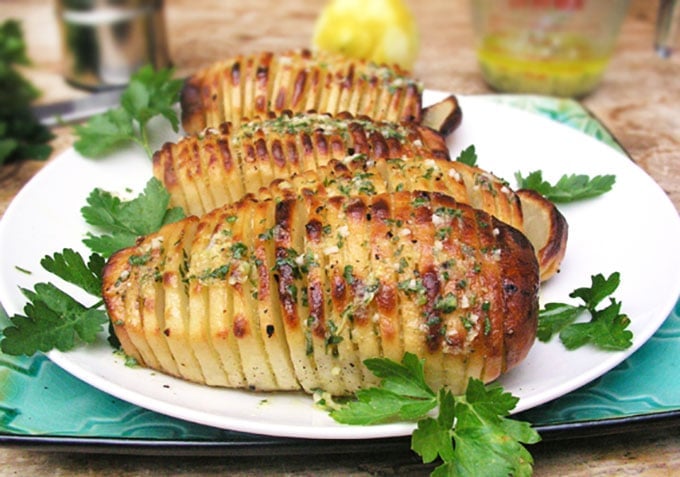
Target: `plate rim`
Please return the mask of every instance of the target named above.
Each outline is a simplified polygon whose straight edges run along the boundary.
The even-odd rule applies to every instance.
[[[344,439],[369,439],[383,437],[392,437],[398,435],[404,435],[411,432],[413,424],[399,423],[396,427],[392,425],[387,425],[396,429],[397,434],[385,434],[384,431],[380,431],[376,434],[372,432],[367,432],[365,437],[361,436],[357,437],[355,431],[348,431],[348,437],[340,437]],[[73,372],[71,367],[64,363],[63,359],[66,355],[65,353],[55,352],[51,352],[46,355],[56,364],[75,376],[81,378],[78,374]],[[535,117],[541,117],[539,115],[506,105],[495,103],[494,107],[510,108],[514,113],[533,115]],[[645,338],[636,343],[635,348],[630,350],[626,356],[630,355],[652,336],[655,330],[651,330]],[[589,382],[605,373],[626,358],[624,357],[610,365],[604,372],[595,373],[588,381]],[[175,414],[169,414],[161,410],[134,402],[134,403],[143,407],[175,417],[186,419],[186,416],[179,416]],[[594,143],[609,147],[609,146],[575,129],[569,129],[575,132],[579,133],[582,137],[591,139]],[[302,437],[325,438],[330,439],[331,437],[320,435],[313,435],[309,436],[306,432],[304,436],[297,435],[290,433],[293,437]],[[57,162],[58,158],[72,151],[72,149],[63,152],[46,166],[43,170]],[[280,436],[280,434],[267,432],[267,429],[261,429],[257,426],[254,426],[265,435]],[[131,400],[106,390],[106,392],[129,402]],[[660,189],[658,185],[645,171],[640,168],[641,172],[653,181],[656,186]],[[481,99],[488,101],[489,97],[474,96],[475,100]],[[210,423],[199,420],[191,419],[194,422],[210,425]],[[340,434],[345,434],[340,430],[344,427],[334,427],[333,431],[338,430]],[[624,154],[617,151],[613,151],[625,158],[631,159]],[[554,125],[559,125],[566,128],[569,127],[557,122],[553,121]],[[673,303],[669,306],[668,311],[672,310],[676,300],[673,300]],[[460,95],[461,99],[465,98],[469,100],[471,96]],[[560,394],[561,395],[576,388],[572,388]],[[13,201],[8,208],[9,211],[15,201]],[[546,117],[541,120],[550,121]],[[659,326],[664,322],[661,320],[658,325]],[[374,426],[374,429],[378,429],[379,426]],[[639,167],[633,160],[632,163]],[[242,432],[254,432],[252,431],[239,431]],[[99,386],[94,386],[100,389],[103,389]],[[355,426],[350,429],[356,429]],[[42,170],[38,173],[42,174]],[[383,429],[386,426],[382,425]],[[20,192],[17,196],[22,193]]]

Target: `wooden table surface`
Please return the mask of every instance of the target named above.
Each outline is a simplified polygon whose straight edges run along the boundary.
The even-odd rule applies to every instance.
[[[601,86],[582,101],[606,126],[636,162],[656,180],[680,211],[680,55],[667,60],[659,59],[652,47],[657,1],[633,0],[612,60]],[[6,447],[0,449],[0,475],[91,475],[114,476],[149,475],[320,475],[426,475],[432,468],[419,465],[413,454],[366,454],[300,457],[202,457],[97,455],[38,451]],[[251,0],[247,2],[216,0],[166,0],[165,14],[171,57],[180,75],[228,55],[265,49],[278,50],[309,45],[314,21],[324,2],[320,0]],[[545,442],[530,448],[535,460],[535,475],[680,475],[680,426],[651,427],[639,431],[602,437]],[[472,37],[467,0],[409,0],[410,5],[417,18],[423,47],[413,73],[424,80],[426,87],[464,94],[490,93],[479,74],[472,45]],[[83,96],[88,93],[68,86],[61,77],[59,38],[53,2],[46,0],[1,0],[0,21],[13,17],[22,21],[33,65],[25,73],[43,92],[43,103]],[[0,166],[0,216],[18,190],[45,164],[35,161]],[[54,143],[55,154],[71,145],[73,139],[68,128],[59,128]]]

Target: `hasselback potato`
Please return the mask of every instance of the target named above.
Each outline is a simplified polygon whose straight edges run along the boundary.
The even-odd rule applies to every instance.
[[[441,136],[430,129],[413,123],[377,122],[365,117],[354,117],[346,112],[334,117],[324,114],[292,114],[288,112],[276,117],[244,123],[237,127],[225,122],[218,128],[207,129],[202,134],[186,136],[175,143],[167,143],[153,156],[153,172],[171,194],[172,205],[183,207],[188,213],[200,215],[269,185],[274,179],[285,178],[311,170],[320,171],[333,160],[340,160],[353,170],[371,167],[379,162],[382,169],[386,160],[395,160],[404,175],[416,178],[436,179],[431,187],[450,187],[449,196],[465,184],[467,198],[455,197],[458,201],[468,202],[477,207],[490,207],[506,209],[512,205],[496,204],[498,197],[517,203],[515,195],[505,183],[486,171],[457,162],[450,162],[448,147]],[[509,222],[515,225],[517,217]]]
[[[176,143],[166,143],[153,156],[153,173],[172,194],[172,204],[183,207],[188,213],[200,215],[226,203],[238,200],[248,193],[255,192],[276,178],[285,177],[325,165],[332,159],[344,159],[350,156],[364,156],[369,159],[380,157],[390,158],[413,157],[425,155],[448,160],[448,148],[443,138],[431,129],[412,123],[375,122],[365,117],[353,117],[345,112],[335,117],[319,113],[299,114],[284,113],[280,116],[240,124],[222,123],[219,128],[209,128],[201,134],[183,137]]]
[[[257,200],[251,195],[199,218],[193,216],[167,226],[112,256],[104,269],[103,295],[112,324],[125,352],[145,366],[189,380],[211,385],[262,390],[325,390],[335,395],[344,395],[377,383],[361,362],[367,358],[383,356],[398,360],[407,350],[425,359],[427,383],[461,392],[470,376],[489,382],[521,361],[534,341],[537,317],[539,272],[533,249],[524,235],[488,214],[439,193],[401,192],[371,195],[333,196],[305,189],[300,192],[265,195]]]
[[[188,78],[181,93],[182,125],[187,133],[199,132],[208,127],[215,127],[224,122],[230,122],[237,125],[244,119],[263,117],[270,112],[279,113],[288,110],[295,112],[315,111],[334,114],[345,111],[379,120],[420,122],[422,115],[422,85],[397,66],[378,65],[364,60],[351,59],[331,52],[312,52],[303,49],[279,53],[265,52],[237,56],[217,62],[197,72]]]

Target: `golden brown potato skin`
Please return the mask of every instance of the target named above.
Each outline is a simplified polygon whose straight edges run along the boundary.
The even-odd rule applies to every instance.
[[[172,205],[181,207],[190,214],[200,215],[224,204],[238,200],[248,193],[256,193],[276,180],[276,187],[312,187],[310,182],[333,183],[340,195],[343,188],[361,192],[361,186],[367,185],[376,191],[413,190],[427,190],[441,192],[489,213],[527,234],[539,258],[542,280],[547,280],[557,272],[566,252],[567,224],[555,206],[544,198],[524,192],[520,198],[504,181],[479,168],[449,160],[448,149],[443,137],[431,129],[417,124],[379,122],[345,113],[334,116],[313,113],[295,114],[288,112],[281,115],[239,124],[223,123],[219,128],[206,130],[203,134],[184,137],[176,143],[166,143],[153,157],[154,174],[170,192]]]
[[[153,166],[154,174],[170,192],[172,205],[181,207],[190,214],[201,215],[224,204],[236,201],[248,193],[258,194],[274,181],[276,187],[313,187],[312,182],[331,184],[339,195],[345,190],[363,193],[366,186],[375,191],[414,190],[438,191],[454,197],[457,201],[473,205],[526,233],[526,218],[539,233],[528,233],[537,251],[552,248],[556,250],[555,261],[540,260],[543,275],[546,279],[553,275],[549,271],[559,265],[566,244],[562,238],[549,235],[551,223],[546,215],[526,217],[516,193],[502,180],[479,168],[449,160],[447,147],[441,136],[428,128],[410,123],[397,124],[373,121],[364,117],[353,117],[346,113],[333,117],[328,115],[287,113],[277,117],[245,123],[237,127],[225,122],[218,129],[210,129],[201,135],[188,136],[175,143],[167,143],[154,156]],[[550,202],[543,201],[549,208],[556,209]]]
[[[223,123],[217,128],[208,129],[201,134],[184,137],[177,142],[165,144],[153,157],[153,173],[171,193],[173,204],[183,207],[188,213],[200,215],[224,204],[241,199],[247,193],[253,193],[270,184],[274,179],[284,178],[310,170],[317,170],[335,159],[361,158],[365,160],[418,157],[423,156],[444,160],[449,160],[449,150],[443,137],[431,129],[412,122],[398,123],[376,121],[364,116],[356,117],[345,112],[334,116],[316,113],[296,114],[286,112],[281,115],[239,124]]]
[[[418,191],[329,197],[323,190],[304,190],[299,193],[284,193],[256,199],[251,195],[199,218],[192,217],[165,226],[157,233],[140,239],[136,246],[116,252],[105,266],[103,294],[111,322],[125,352],[145,366],[192,381],[219,386],[265,390],[312,390],[321,388],[335,395],[344,395],[377,383],[362,363],[367,358],[384,356],[399,360],[405,351],[426,359],[426,380],[432,387],[448,386],[454,393],[462,392],[470,376],[490,382],[524,359],[535,338],[538,303],[539,268],[531,245],[522,233],[484,212],[460,203],[443,194]]]
[[[303,49],[280,53],[262,52],[249,55],[240,55],[220,61],[196,73],[187,79],[180,96],[183,129],[189,133],[197,133],[208,127],[216,127],[226,121],[238,125],[241,121],[265,116],[271,112],[278,114],[284,111],[302,112],[313,111],[334,114],[345,111],[357,115],[366,115],[377,120],[420,122],[422,114],[422,85],[397,66],[378,65],[362,60],[349,59],[334,53],[316,52]]]

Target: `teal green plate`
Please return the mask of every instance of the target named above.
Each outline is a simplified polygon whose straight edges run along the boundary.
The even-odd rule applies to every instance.
[[[104,393],[70,375],[43,356],[29,358],[0,355],[0,443],[34,448],[116,452],[185,455],[269,453],[287,454],[317,452],[336,453],[369,448],[373,451],[408,447],[408,438],[375,439],[370,446],[360,445],[355,441],[274,438],[223,430],[176,419],[141,408]],[[637,426],[680,423],[680,382],[677,365],[680,360],[680,300],[664,323],[649,341],[621,364],[598,379],[558,399],[517,415],[521,419],[529,421],[546,439],[625,431]],[[532,96],[498,96],[498,101],[541,114],[580,130],[622,151],[612,135],[576,101]],[[0,307],[0,326],[9,323],[5,312]]]

